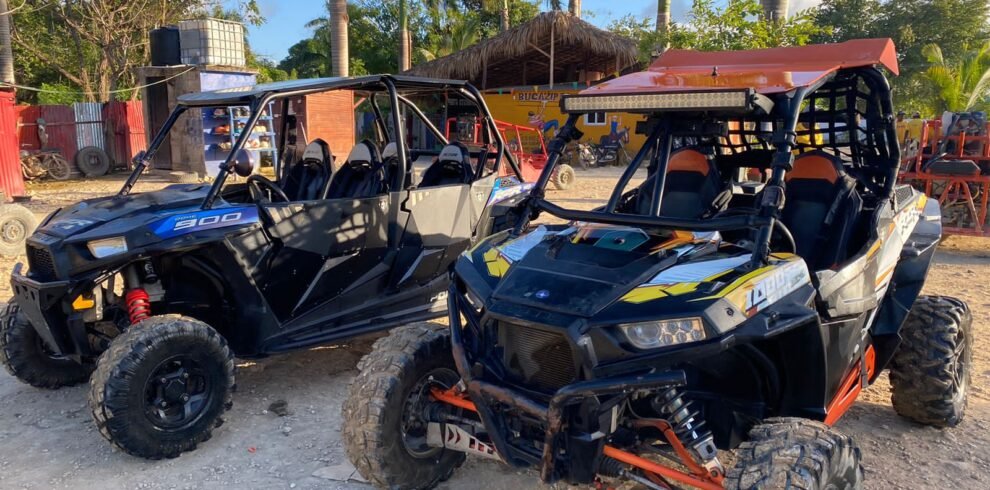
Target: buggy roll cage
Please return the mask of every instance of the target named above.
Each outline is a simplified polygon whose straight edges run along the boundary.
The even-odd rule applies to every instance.
[[[880,70],[873,66],[834,70],[813,83],[769,96],[773,104],[748,103],[746,112],[732,112],[721,108],[698,108],[690,110],[644,108],[628,111],[649,115],[648,123],[636,129],[648,135],[645,143],[624,171],[603,210],[584,211],[564,208],[546,200],[546,187],[568,143],[584,136],[576,127],[579,116],[603,109],[568,110],[568,98],[595,97],[583,93],[561,98],[561,110],[568,115],[566,122],[548,144],[549,161],[524,204],[525,209],[513,232],[519,234],[542,210],[560,219],[647,228],[663,228],[704,232],[753,228],[757,233],[751,263],[754,267],[766,264],[770,253],[770,240],[784,204],[784,177],[793,167],[795,151],[815,146],[815,138],[824,133],[830,136],[830,144],[817,146],[835,148],[835,154],[844,153],[875,174],[882,185],[873,190],[879,199],[889,199],[893,194],[900,158],[889,84]],[[762,116],[762,120],[772,122],[770,175],[753,214],[702,219],[669,218],[658,215],[663,196],[668,163],[678,131],[677,116],[684,116],[686,112],[697,119],[726,120],[728,116]],[[649,216],[619,213],[616,209],[627,184],[650,154],[650,172],[654,175]],[[832,98],[846,98],[844,109],[836,109],[837,104],[832,101],[826,109],[816,108],[815,92],[832,84],[842,86]],[[872,101],[865,110],[867,130],[854,126],[851,115],[859,112],[856,98],[871,95]],[[847,133],[850,152],[839,152],[838,133]],[[828,120],[829,127],[822,131],[816,127],[816,111]],[[870,154],[860,147],[858,135],[862,130],[867,141],[862,145],[874,151]],[[798,143],[798,135],[810,137],[810,144]],[[750,97],[763,97],[750,90]],[[868,94],[858,88],[861,81]],[[712,92],[699,91],[692,93],[703,94]],[[807,129],[798,129],[802,122]],[[681,90],[679,94],[692,95]]]
[[[507,152],[505,142],[496,127],[487,104],[479,91],[466,81],[435,79],[394,75],[372,75],[359,77],[344,77],[286,81],[183,95],[149,145],[146,151],[135,158],[134,168],[118,193],[118,197],[127,195],[150,163],[179,117],[189,109],[237,105],[246,105],[251,109],[245,124],[246,128],[254,127],[268,103],[274,100],[336,90],[365,90],[373,93],[370,104],[375,115],[375,126],[384,138],[398,143],[405,141],[402,110],[391,110],[391,128],[389,132],[375,95],[382,92],[387,94],[390,108],[406,107],[445,145],[449,142],[423,112],[406,97],[400,94],[400,90],[454,91],[476,105],[483,113],[486,124],[486,139],[495,146],[496,167],[505,159],[521,181],[523,176],[516,162]],[[233,170],[233,161],[251,135],[251,131],[242,131],[223,162],[202,204],[204,210],[211,209],[228,176]],[[405,144],[397,144],[399,170],[393,178],[400,179],[410,167],[408,152]],[[278,145],[284,148],[286,135],[285,129],[288,104],[284,104]],[[274,162],[276,175],[280,174],[281,162]],[[479,162],[478,168],[482,169],[485,162]]]

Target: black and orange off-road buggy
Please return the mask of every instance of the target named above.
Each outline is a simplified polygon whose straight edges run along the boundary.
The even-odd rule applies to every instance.
[[[971,357],[971,316],[964,302],[951,298],[918,296],[942,232],[938,204],[912,188],[896,185],[899,157],[890,90],[882,69],[897,73],[893,42],[880,38],[829,45],[736,52],[706,53],[675,50],[666,52],[645,72],[620,77],[561,100],[568,121],[550,145],[551,159],[528,199],[517,208],[516,228],[483,240],[455,262],[449,296],[449,329],[421,325],[392,331],[362,362],[343,411],[347,454],[364,477],[384,488],[428,488],[450,475],[468,453],[538,470],[543,481],[606,485],[621,479],[649,488],[859,488],[863,477],[858,447],[833,427],[861,391],[889,368],[895,411],[913,420],[937,426],[954,426],[963,418]],[[565,144],[581,137],[574,124],[583,113],[620,111],[644,114],[638,130],[647,140],[621,177],[606,205],[590,211],[568,209],[548,201],[543,190]],[[566,225],[529,225],[541,212],[571,222]],[[718,450],[735,450],[734,466],[723,465]]]

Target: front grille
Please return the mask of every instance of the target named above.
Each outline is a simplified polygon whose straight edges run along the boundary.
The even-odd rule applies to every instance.
[[[55,279],[55,267],[54,260],[51,254],[47,249],[28,245],[27,252],[30,272],[35,279],[46,281]]]
[[[503,348],[503,362],[508,370],[528,386],[544,391],[554,391],[575,381],[577,376],[572,349],[563,334],[502,323],[499,326],[499,342]]]

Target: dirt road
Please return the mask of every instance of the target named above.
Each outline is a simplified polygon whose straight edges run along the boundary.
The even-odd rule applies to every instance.
[[[96,432],[86,405],[86,386],[47,392],[31,388],[0,372],[0,488],[147,489],[280,488],[310,489],[367,488],[361,483],[336,481],[349,473],[339,433],[340,407],[357,360],[371,347],[367,339],[254,362],[240,361],[234,405],[225,425],[199,449],[172,460],[154,462],[136,459],[113,450]],[[969,409],[965,421],[956,429],[940,430],[917,426],[898,417],[890,407],[887,377],[866,391],[836,427],[854,437],[862,449],[869,489],[919,488],[990,489],[990,308],[990,240],[951,238],[942,245],[926,286],[926,294],[957,295],[970,303],[974,317],[975,351]],[[459,489],[539,489],[536,472],[517,471],[484,461],[470,461],[442,488]],[[94,182],[35,186],[31,209],[40,215],[83,198],[107,194],[119,187],[119,177]],[[585,208],[607,197],[612,181],[599,174],[581,172],[575,189],[552,196]],[[0,300],[10,296],[6,278],[15,260],[0,260]],[[289,413],[280,417],[267,409],[275,400],[287,401]],[[141,190],[163,186],[162,180],[146,179]]]

